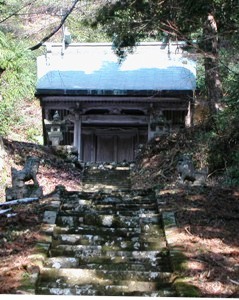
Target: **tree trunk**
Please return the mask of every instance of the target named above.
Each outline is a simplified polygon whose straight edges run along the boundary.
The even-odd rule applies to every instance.
[[[222,89],[222,85],[220,77],[219,62],[219,49],[218,36],[217,25],[215,20],[212,14],[209,14],[205,23],[203,36],[204,38],[204,43],[205,57],[204,61],[205,73],[205,78],[207,89],[208,104],[209,106],[210,114],[212,117],[217,113],[223,94]]]

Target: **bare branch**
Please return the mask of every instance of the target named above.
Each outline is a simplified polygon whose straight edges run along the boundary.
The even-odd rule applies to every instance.
[[[12,17],[15,16],[22,10],[28,6],[33,4],[33,3],[37,1],[35,0],[33,1],[32,1],[26,4],[17,10],[12,13],[6,17],[4,19],[0,20],[0,23],[3,23]]]
[[[53,36],[61,29],[64,24],[66,20],[72,12],[74,9],[76,5],[80,0],[75,0],[75,1],[72,6],[65,15],[62,19],[60,23],[50,34],[45,37],[37,44],[30,48],[28,49],[32,51],[39,49],[37,48],[39,48],[48,40]]]

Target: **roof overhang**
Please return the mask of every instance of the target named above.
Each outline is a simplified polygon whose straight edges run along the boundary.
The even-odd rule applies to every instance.
[[[143,43],[136,48],[133,54],[129,54],[123,62],[119,63],[117,56],[113,52],[111,44],[75,44],[71,45],[62,53],[60,44],[56,45],[47,44],[47,51],[45,55],[38,57],[38,80],[36,90],[36,97],[41,98],[47,96],[117,96],[163,96],[189,94],[196,88],[196,62],[185,54],[178,44],[170,44],[170,50],[161,43]]]
[[[97,99],[100,96],[104,96],[104,99],[107,99],[107,96],[113,96],[121,98],[127,100],[127,97],[164,97],[176,97],[182,95],[192,95],[194,91],[190,90],[160,90],[162,91],[154,90],[72,90],[68,89],[64,90],[60,89],[38,89],[35,94],[37,98],[60,96],[73,97],[81,97],[78,99],[85,99],[85,97],[93,97]]]

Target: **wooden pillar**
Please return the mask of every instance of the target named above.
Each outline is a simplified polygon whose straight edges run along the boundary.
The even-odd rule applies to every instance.
[[[81,160],[82,153],[81,148],[81,118],[80,114],[76,113],[75,115],[74,122],[74,147],[76,147],[78,152],[78,159]]]
[[[150,115],[148,118],[148,139],[147,139],[149,142],[150,138]]]
[[[151,125],[150,127],[151,121],[151,117],[152,119],[151,113],[148,118],[148,140],[149,142],[152,138],[154,134],[153,133],[151,129]]]
[[[49,144],[47,131],[46,130],[44,122],[44,119],[50,120],[49,111],[48,109],[44,109],[42,106],[42,120],[43,136],[43,141],[44,145],[48,145]]]
[[[187,114],[185,118],[185,127],[191,127],[193,124],[193,104],[191,100],[189,100],[188,105],[188,109]]]
[[[97,160],[97,151],[96,146],[98,143],[98,136],[94,133],[96,132],[92,131],[91,138],[90,150],[91,156],[91,162],[96,162]]]
[[[148,110],[148,141],[150,141],[153,136],[153,134],[151,130],[151,126],[150,126],[152,119],[152,114],[154,110],[154,108],[153,103],[150,103]]]
[[[116,135],[114,135],[113,138],[114,150],[113,148],[114,154],[114,161],[117,162],[118,162],[118,136]]]

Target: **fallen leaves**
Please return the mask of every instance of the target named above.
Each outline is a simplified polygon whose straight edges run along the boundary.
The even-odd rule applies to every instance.
[[[31,266],[28,256],[31,254],[37,241],[41,235],[40,232],[40,227],[44,208],[44,204],[38,203],[32,203],[25,205],[21,205],[14,208],[17,215],[12,218],[6,218],[5,216],[1,216],[0,221],[0,288],[0,294],[7,293],[15,294],[21,283],[22,278],[26,272],[30,272]]]
[[[237,217],[239,205],[239,197],[231,190],[213,187],[184,187],[186,188],[176,189],[173,193],[173,188],[160,191],[160,199],[164,204],[161,209],[168,210],[176,212],[176,220],[180,230],[178,236],[174,239],[175,245],[183,247],[184,253],[189,259],[188,268],[185,272],[184,276],[189,277],[192,284],[199,288],[203,297],[235,297],[239,296],[238,286],[230,280],[236,280],[239,276],[239,262],[239,231],[238,233],[239,222]]]

